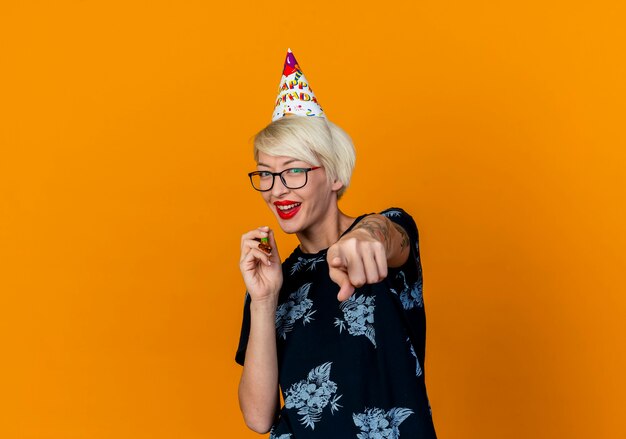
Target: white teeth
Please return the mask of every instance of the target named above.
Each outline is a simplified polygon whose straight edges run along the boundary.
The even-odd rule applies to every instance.
[[[284,211],[292,209],[300,205],[302,203],[293,203],[295,204],[285,205],[276,205],[276,206],[279,210]]]

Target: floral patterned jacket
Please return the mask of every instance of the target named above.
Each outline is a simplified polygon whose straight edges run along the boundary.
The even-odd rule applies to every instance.
[[[402,267],[388,269],[388,276],[383,282],[358,288],[350,299],[340,304],[336,298],[339,288],[329,277],[325,250],[315,254],[305,254],[297,248],[282,264],[284,280],[276,313],[276,331],[280,385],[284,402],[270,434],[270,439],[332,438],[381,439],[431,439],[436,437],[424,379],[425,333],[426,329],[418,230],[411,216],[400,208],[391,208],[380,213],[404,228],[410,238],[411,255]],[[250,324],[249,297],[246,297],[240,342],[236,357],[237,363],[244,364]],[[362,215],[355,220],[349,231],[366,215]]]

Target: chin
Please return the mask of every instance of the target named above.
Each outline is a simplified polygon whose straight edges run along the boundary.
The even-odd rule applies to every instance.
[[[277,217],[277,220],[280,227],[283,232],[287,234],[292,234],[296,233],[300,230],[298,226],[291,220],[284,220],[282,219]]]
[[[294,234],[302,230],[303,224],[303,220],[306,215],[304,211],[300,211],[293,217],[285,219],[280,217],[280,215],[276,212],[275,207],[270,205],[277,222],[283,232],[289,234]]]

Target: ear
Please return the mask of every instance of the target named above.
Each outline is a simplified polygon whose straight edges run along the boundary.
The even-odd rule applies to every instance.
[[[331,187],[332,191],[336,192],[343,188],[344,184],[340,181],[336,179],[335,179]]]

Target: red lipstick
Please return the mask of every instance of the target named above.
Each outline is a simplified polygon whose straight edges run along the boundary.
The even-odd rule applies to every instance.
[[[283,219],[289,219],[295,216],[300,209],[301,203],[299,202],[288,200],[282,200],[280,201],[276,201],[273,203],[280,218]]]

